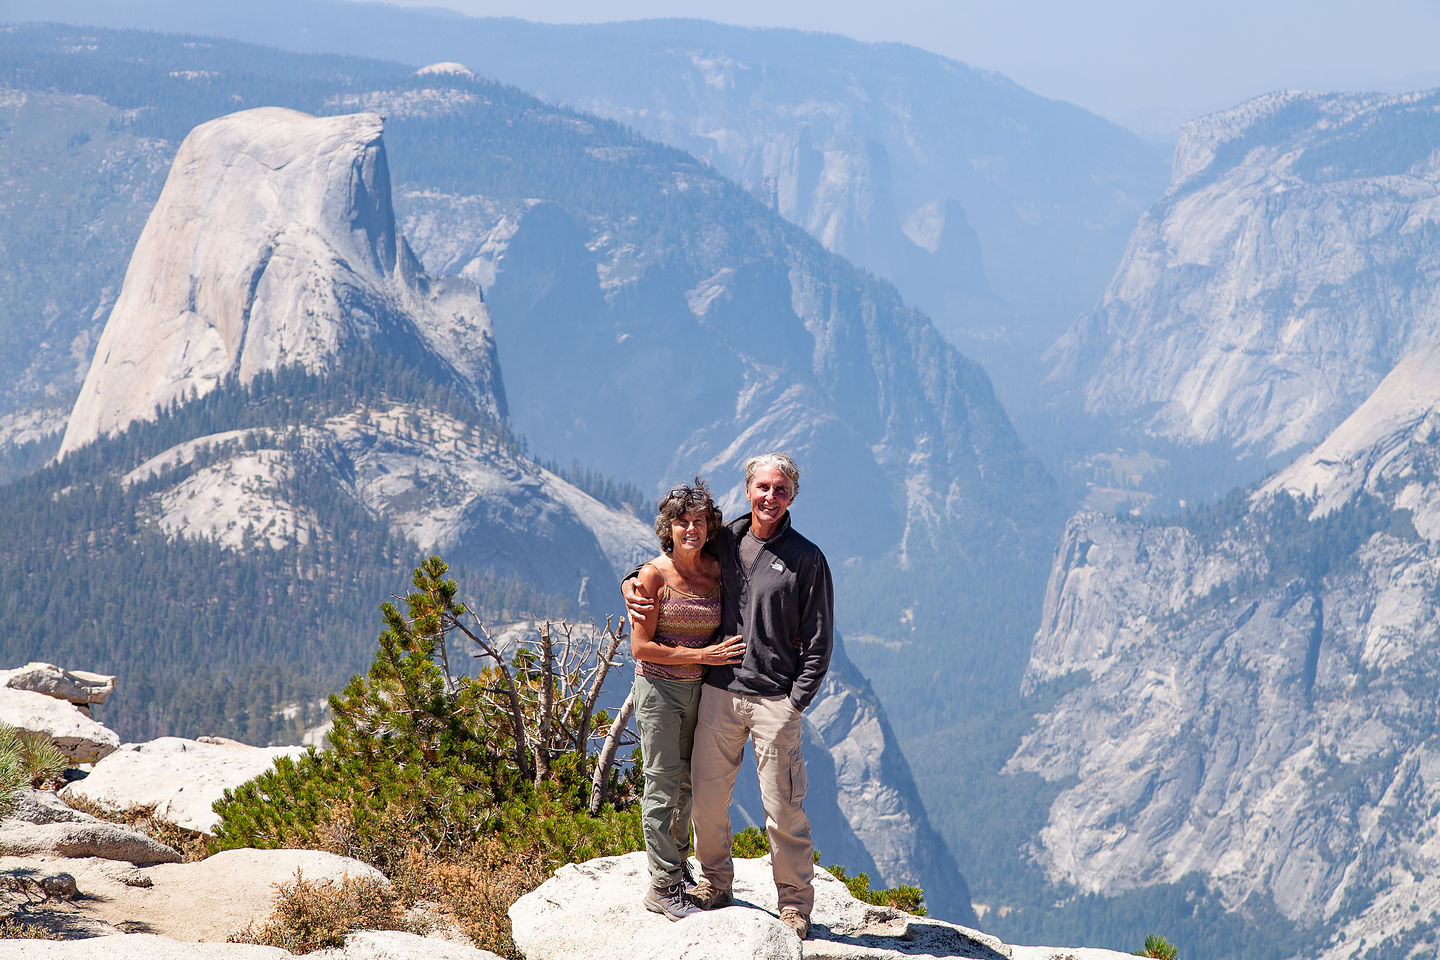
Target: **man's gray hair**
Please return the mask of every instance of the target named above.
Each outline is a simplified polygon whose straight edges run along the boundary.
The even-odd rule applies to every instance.
[[[745,486],[748,490],[756,470],[763,466],[771,466],[781,471],[790,482],[792,499],[798,495],[800,470],[798,465],[790,454],[780,451],[753,456],[745,462]]]

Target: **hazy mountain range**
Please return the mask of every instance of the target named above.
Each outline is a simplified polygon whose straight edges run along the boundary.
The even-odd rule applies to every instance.
[[[10,17],[220,35],[295,51],[343,53],[420,65],[455,60],[484,77],[516,85],[547,100],[620,121],[651,139],[682,148],[755,193],[765,204],[811,232],[826,248],[893,282],[908,302],[927,312],[944,335],[989,367],[1008,405],[1039,431],[1046,420],[1036,407],[1040,352],[1101,293],[1136,218],[1165,189],[1166,159],[1153,145],[1075,106],[1033,95],[1006,78],[910,47],[786,30],[755,30],[682,20],[570,26],[463,17],[443,11],[336,2],[264,2],[239,8],[149,0],[117,6],[83,1],[42,4],[17,0]]]
[[[235,608],[285,609],[312,639],[285,668],[273,628],[203,611],[225,664],[269,663],[246,703],[173,712],[266,731],[265,710],[366,648],[367,615],[342,623],[321,611],[359,606],[418,551],[437,547],[475,569],[469,587],[495,608],[607,609],[615,569],[647,541],[634,507],[658,486],[699,469],[740,509],[737,464],[755,448],[790,446],[808,466],[795,522],[827,548],[838,575],[846,650],[811,732],[818,815],[836,850],[889,879],[918,877],[955,916],[969,909],[966,872],[986,922],[1009,938],[1130,945],[1161,924],[1196,957],[1420,957],[1433,950],[1431,799],[1437,523],[1431,511],[1437,378],[1429,272],[1436,146],[1432,96],[1274,94],[1187,126],[1163,197],[1149,150],[1085,113],[919,51],[818,36],[680,22],[561,28],[368,7],[319,38],[319,20],[351,5],[295,4],[262,28],[241,17],[154,3],[120,13],[73,3],[54,15],[174,18],[173,27],[263,33],[275,44],[390,53],[408,65],[269,50],[208,38],[15,25],[0,33],[0,170],[4,191],[0,448],[13,481],[0,521],[27,533],[0,573],[9,614],[43,624],[5,648],[103,652],[157,691],[175,690],[174,663],[203,664],[175,570],[204,570]],[[204,191],[242,170],[239,146],[198,164],[176,149],[194,126],[250,107],[293,107],[353,133],[348,186],[329,201],[215,205]],[[1063,523],[1072,496],[1021,441],[983,368],[953,345],[971,344],[1052,440],[1042,458],[1152,511],[1146,519],[1084,510]],[[1153,515],[1164,503],[1250,483],[1172,517]],[[301,177],[303,164],[259,164],[249,184]],[[246,144],[288,114],[247,112]],[[194,198],[160,191],[176,157]],[[498,77],[572,106],[557,107],[484,78]]]
[[[392,117],[384,147],[374,113],[327,121],[268,107],[202,125],[187,136],[136,246],[65,431],[60,464],[37,475],[42,485],[92,448],[124,442],[122,486],[139,498],[136,521],[179,540],[210,540],[264,566],[267,547],[281,569],[313,546],[342,540],[317,501],[348,503],[418,550],[442,549],[458,566],[590,609],[617,604],[613,579],[647,542],[642,523],[529,463],[511,429],[529,427],[536,448],[600,456],[599,435],[659,470],[700,469],[725,478],[750,450],[789,447],[811,468],[798,514],[849,574],[932,556],[959,529],[997,529],[954,570],[1038,560],[1047,515],[1013,499],[1024,488],[1041,504],[1050,481],[1018,443],[983,376],[887,287],[841,261],[696,161],[617,129],[455,72],[401,73],[374,67],[373,86],[329,81],[327,63],[315,89],[330,111],[380,106]],[[851,722],[826,734],[845,826],[861,839],[842,843],[882,878],[927,884],[937,911],[966,916],[965,884],[928,824],[872,694],[839,655],[834,693]],[[173,127],[187,111],[167,109],[166,88],[185,101],[197,78],[189,57],[221,76],[226,55],[198,41],[150,41],[145,108],[131,114]],[[492,307],[467,280],[432,278],[397,229],[391,170],[422,236],[469,237],[460,254],[469,273],[491,271]],[[22,72],[67,56],[89,58],[88,70],[64,71],[88,85],[132,48],[115,36],[75,45],[67,35],[30,30],[14,36]],[[151,420],[169,440],[158,449],[139,428]],[[265,422],[245,425],[254,404],[274,404]],[[855,466],[868,458],[871,487],[855,486]],[[219,416],[234,391],[248,391],[236,414]],[[375,363],[400,372],[365,386]],[[653,402],[649,419],[634,417],[636,398]],[[581,269],[556,269],[555,256],[577,258]],[[913,595],[889,598],[893,619]],[[254,96],[241,77],[228,90]],[[501,379],[522,385],[506,397]]]

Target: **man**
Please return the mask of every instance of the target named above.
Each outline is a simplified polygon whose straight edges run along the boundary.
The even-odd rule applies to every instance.
[[[773,453],[752,457],[745,465],[745,485],[752,512],[727,524],[715,542],[724,588],[721,628],[725,635],[741,634],[746,651],[740,664],[708,667],[702,691],[692,757],[695,850],[702,876],[690,895],[705,910],[732,903],[733,868],[729,809],[746,739],[753,743],[782,921],[803,939],[808,936],[813,905],[813,846],[809,821],[803,808],[806,780],[800,717],[815,697],[827,670],[832,648],[833,591],[828,563],[820,549],[792,528],[788,510],[799,490],[799,468],[787,453]],[[631,613],[641,620],[652,613],[650,602],[639,597],[628,579],[622,587]]]

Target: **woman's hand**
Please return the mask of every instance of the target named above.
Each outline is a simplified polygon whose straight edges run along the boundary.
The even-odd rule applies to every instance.
[[[709,665],[717,665],[738,664],[743,658],[746,647],[745,641],[742,635],[734,635],[723,639],[716,643],[696,650],[701,654],[700,662]]]

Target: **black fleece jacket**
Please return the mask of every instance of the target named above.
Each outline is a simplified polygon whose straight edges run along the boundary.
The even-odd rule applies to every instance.
[[[802,712],[816,696],[828,669],[833,641],[833,588],[829,566],[820,548],[793,529],[788,511],[778,531],[764,542],[751,570],[742,570],[738,547],[752,525],[749,513],[726,524],[715,543],[724,582],[722,634],[743,634],[747,650],[740,665],[708,667],[704,682],[729,691],[763,697],[787,696]]]

